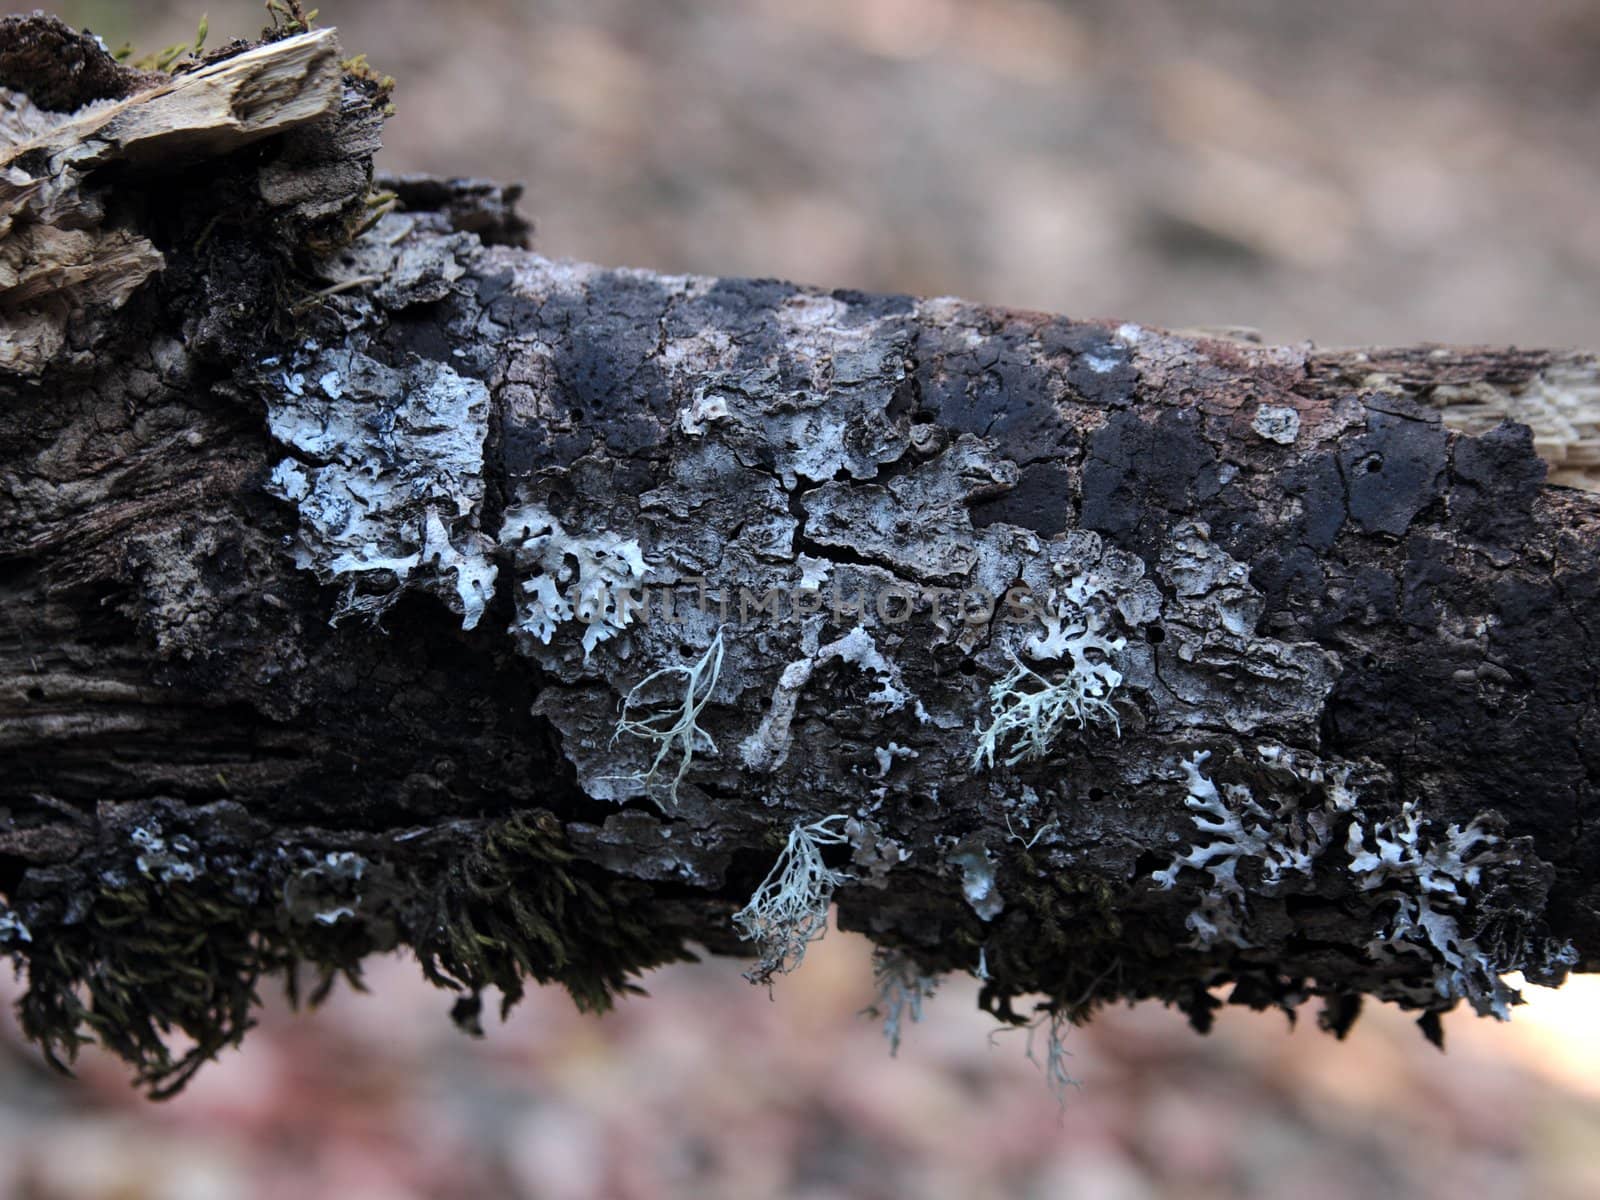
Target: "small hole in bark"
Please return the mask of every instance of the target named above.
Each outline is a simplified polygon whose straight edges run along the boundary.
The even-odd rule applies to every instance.
[[[1148,627],[1145,632],[1146,641],[1153,645],[1162,643],[1165,637],[1165,633],[1163,628],[1157,625]]]
[[[1096,787],[1090,788],[1087,794],[1090,801],[1098,803],[1105,799],[1105,792],[1102,788]]]
[[[31,686],[26,691],[26,696],[29,701],[37,702],[45,700],[45,692],[40,686]]]
[[[685,657],[699,657],[694,648],[687,643],[680,643],[678,649],[680,654]]]
[[[1367,459],[1364,465],[1364,470],[1368,473],[1376,473],[1382,470],[1382,456],[1374,455]]]
[[[964,675],[970,676],[976,673],[977,669],[977,664],[971,659],[963,659],[958,668],[959,672]]]
[[[1161,855],[1147,850],[1139,855],[1135,863],[1135,874],[1139,877],[1145,877],[1164,870],[1169,864],[1168,860]]]

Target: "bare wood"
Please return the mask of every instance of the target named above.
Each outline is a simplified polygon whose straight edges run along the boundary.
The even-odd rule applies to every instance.
[[[194,159],[221,156],[258,140],[328,116],[338,105],[341,72],[337,40],[330,29],[280,40],[201,67],[119,101],[105,101],[56,121],[14,91],[7,96],[0,122],[0,310],[7,318],[0,330],[0,367],[22,375],[39,375],[66,341],[72,321],[118,309],[165,262],[150,241],[108,222],[100,196],[84,182],[90,172],[119,161],[146,168],[159,164],[172,168]]]

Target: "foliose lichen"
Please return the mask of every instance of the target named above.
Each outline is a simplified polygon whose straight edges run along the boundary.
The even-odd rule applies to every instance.
[[[292,549],[297,563],[324,581],[345,584],[345,599],[337,615],[380,614],[406,588],[439,593],[469,630],[477,625],[493,593],[497,568],[488,558],[489,543],[479,528],[484,491],[483,444],[488,431],[489,395],[484,385],[442,363],[420,359],[399,370],[356,351],[323,350],[313,341],[306,343],[287,366],[274,367],[279,386],[269,390],[268,423],[273,436],[295,453],[276,464],[266,490],[297,507],[301,523]]]
[[[1221,789],[1201,771],[1211,753],[1199,751],[1181,764],[1187,780],[1185,804],[1197,829],[1215,840],[1197,845],[1151,877],[1163,890],[1172,888],[1185,868],[1208,873],[1211,881],[1201,897],[1200,906],[1189,914],[1185,922],[1201,949],[1224,941],[1241,948],[1249,947],[1246,891],[1237,874],[1243,861],[1252,858],[1260,863],[1261,887],[1271,894],[1287,871],[1310,876],[1317,858],[1327,844],[1329,830],[1327,814],[1317,809],[1305,814],[1291,798],[1283,797],[1272,812],[1256,801],[1247,785],[1226,782]]]
[[[1448,1005],[1463,998],[1480,1014],[1509,1020],[1509,1009],[1521,996],[1501,976],[1534,964],[1541,978],[1576,960],[1569,946],[1555,946],[1521,933],[1496,945],[1485,944],[1467,930],[1468,913],[1495,874],[1521,865],[1522,854],[1502,837],[1496,819],[1483,813],[1465,825],[1453,824],[1431,831],[1416,802],[1407,802],[1397,818],[1364,823],[1359,816],[1351,822],[1346,839],[1350,871],[1363,891],[1382,891],[1393,896],[1394,912],[1368,948],[1375,957],[1391,960],[1421,958],[1431,972],[1433,996],[1416,996],[1419,1003]]]
[[[585,536],[569,534],[554,514],[541,504],[531,503],[506,511],[499,537],[500,543],[513,551],[520,578],[517,595],[517,616],[512,633],[548,646],[559,627],[575,620],[584,625],[581,641],[586,662],[597,645],[622,633],[638,616],[636,591],[648,572],[638,539],[612,534]]]

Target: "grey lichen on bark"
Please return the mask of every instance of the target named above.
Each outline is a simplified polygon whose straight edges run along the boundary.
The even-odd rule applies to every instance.
[[[1503,1015],[1511,971],[1545,982],[1600,961],[1592,625],[1600,614],[1599,499],[1550,484],[1526,426],[1453,432],[1433,404],[1471,392],[1471,417],[1593,387],[1597,362],[1585,354],[1277,349],[968,304],[583,266],[531,254],[507,194],[484,185],[392,180],[401,207],[366,227],[380,95],[348,75],[317,113],[241,150],[187,141],[182,156],[71,182],[111,228],[149,243],[161,264],[112,304],[57,306],[63,335],[0,377],[0,744],[15,765],[0,778],[0,942],[29,973],[23,1024],[53,1054],[92,1032],[166,1089],[244,1031],[259,977],[310,962],[328,979],[376,950],[409,945],[472,1027],[481,990],[555,979],[595,1007],[689,945],[754,955],[738,934],[790,913],[805,936],[826,899],[915,978],[979,972],[984,1005],[1004,1020],[1083,1019],[1100,1003],[1151,996],[1181,1006],[1201,1028],[1221,999],[1288,1010],[1317,995],[1340,1033],[1369,994],[1436,1016],[1461,1001]],[[50,80],[16,70],[0,81],[12,105]]]

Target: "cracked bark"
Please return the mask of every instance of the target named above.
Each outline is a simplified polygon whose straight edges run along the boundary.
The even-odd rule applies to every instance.
[[[245,121],[128,150],[113,138],[174,82],[122,72],[85,38],[77,92],[44,55],[0,54],[9,141],[40,140],[5,154],[0,251],[63,229],[139,253],[133,285],[95,288],[95,271],[0,275],[7,356],[0,385],[0,942],[28,975],[24,1027],[54,1056],[99,1036],[160,1092],[243,1033],[259,977],[311,964],[324,984],[371,952],[409,945],[473,1025],[478,991],[555,980],[598,1007],[643,969],[688,952],[755,954],[732,924],[798,828],[839,816],[846,840],[820,847],[840,919],[892,955],[896,977],[982,970],[986,1008],[1027,1020],[1026,996],[1073,1020],[1114,999],[1162,998],[1203,1026],[1220,1000],[1289,1009],[1322,996],[1324,1025],[1342,1033],[1369,994],[1419,1009],[1426,1031],[1455,1003],[1503,1012],[1507,971],[1549,981],[1600,962],[1593,625],[1600,619],[1600,496],[1550,484],[1527,427],[1485,418],[1584,403],[1597,386],[1593,356],[1520,351],[1279,349],[973,305],[553,263],[528,251],[512,191],[461,181],[389,180],[399,205],[366,230],[381,88],[335,72],[331,34],[273,42],[257,59],[291,66]],[[999,736],[992,765],[974,763],[1002,680],[1014,701],[1075,694],[1081,722]],[[6,28],[17,46],[75,36],[37,17]],[[631,717],[678,740],[616,734],[624,698]],[[205,69],[240,69],[232,46]]]

